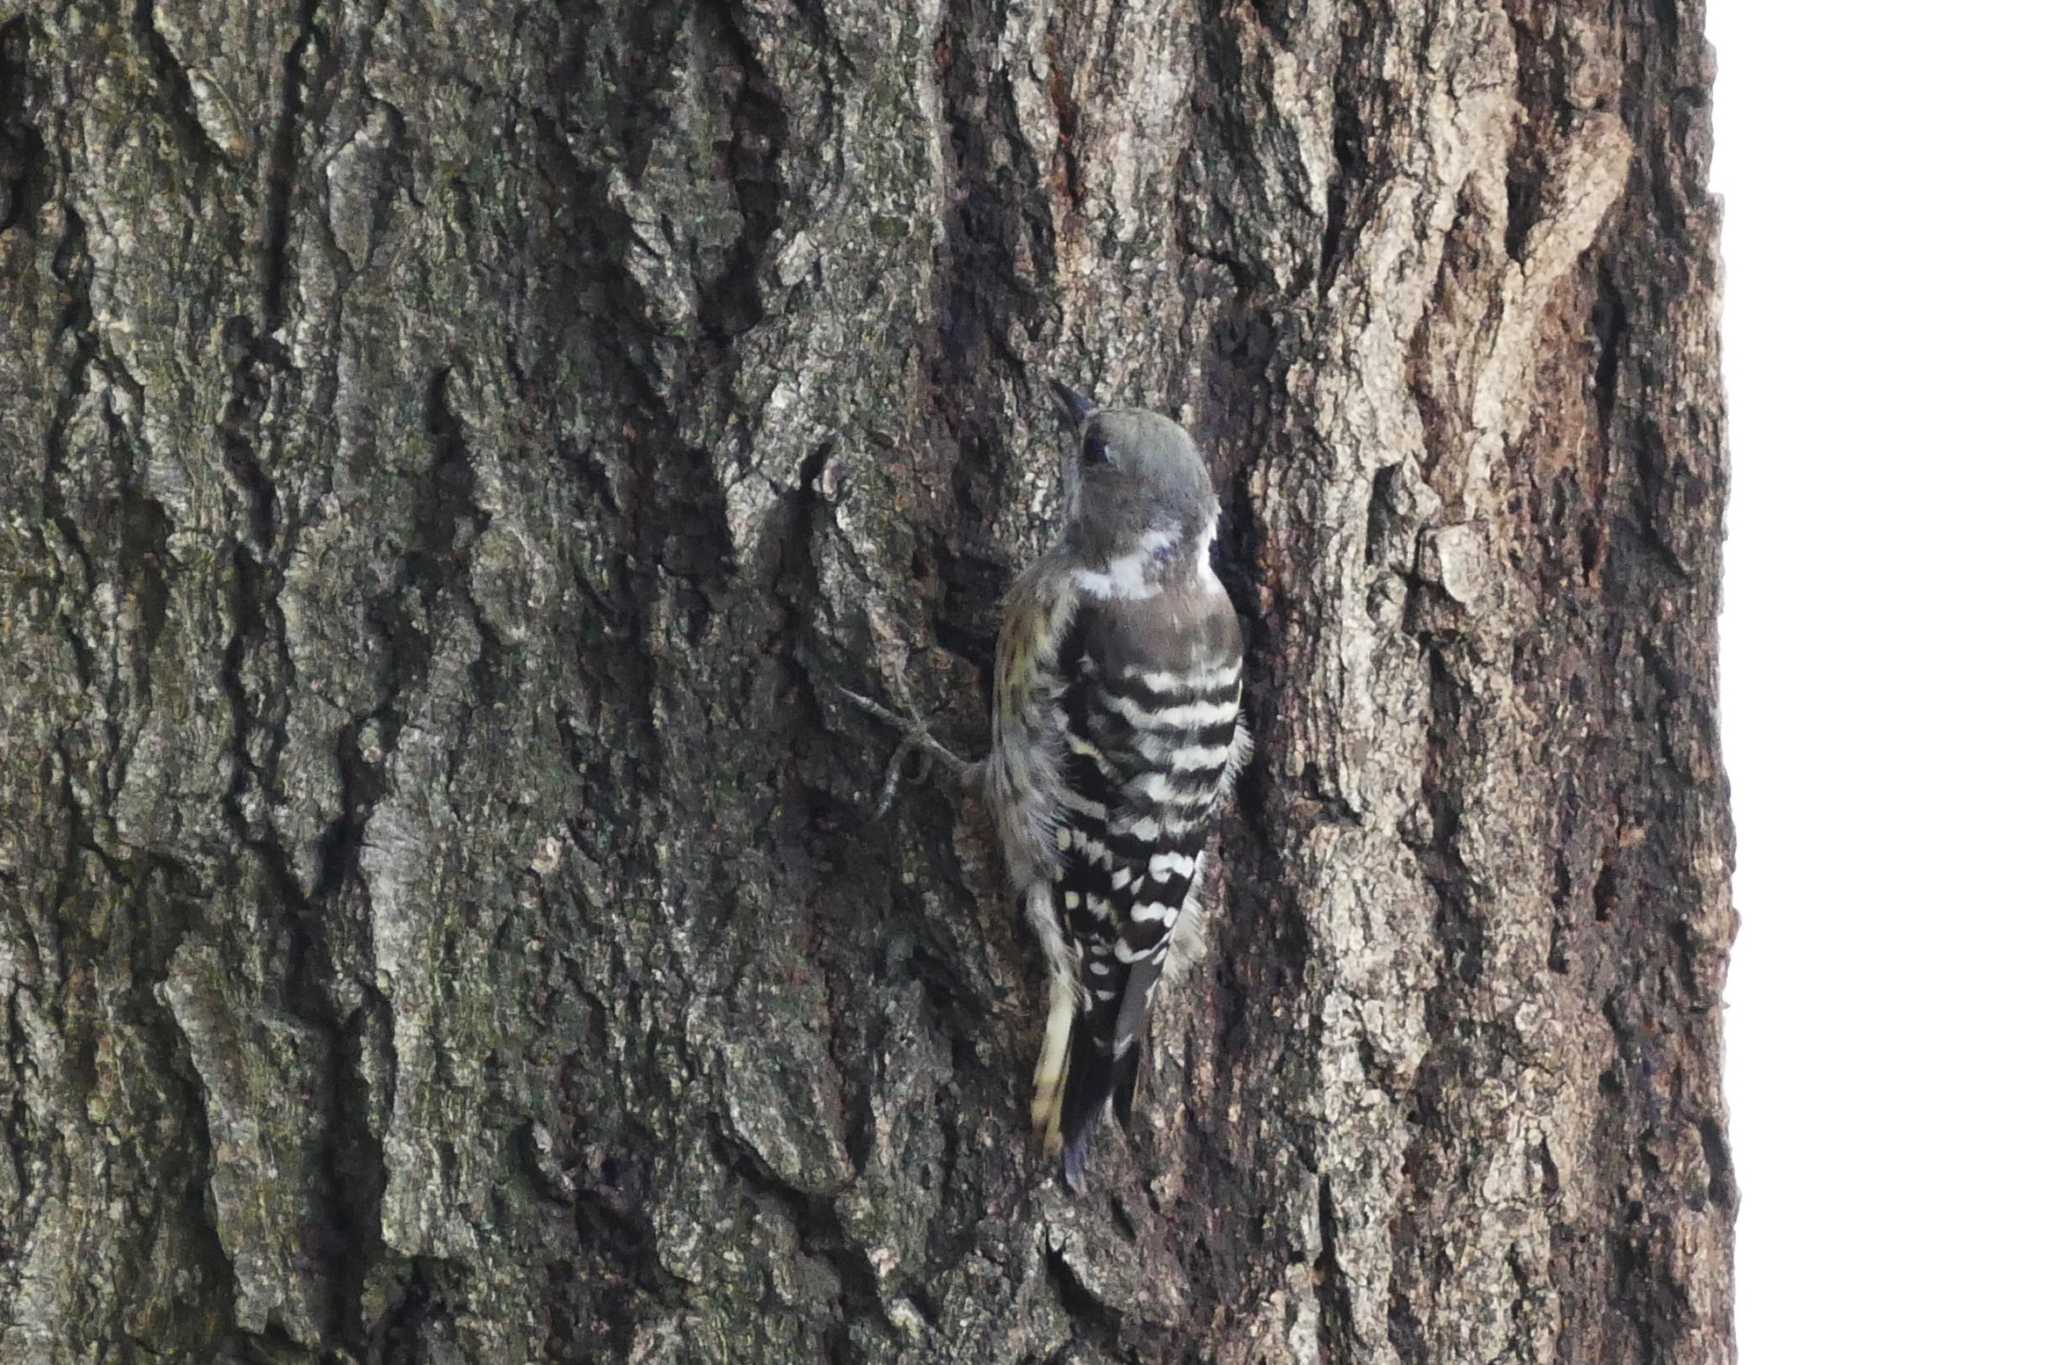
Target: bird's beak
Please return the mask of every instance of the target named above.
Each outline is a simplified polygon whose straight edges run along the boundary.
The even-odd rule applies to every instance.
[[[1064,414],[1076,430],[1084,428],[1088,419],[1096,411],[1096,405],[1084,395],[1055,379],[1050,381],[1051,386],[1059,398]]]

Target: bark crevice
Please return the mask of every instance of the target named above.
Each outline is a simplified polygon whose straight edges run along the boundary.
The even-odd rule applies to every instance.
[[[0,630],[9,644],[0,693],[0,1356],[540,1360],[1728,1361],[1733,1174],[1717,1075],[1732,843],[1712,717],[1724,451],[1715,337],[1717,211],[1706,192],[1708,55],[1693,0],[1404,6],[1107,0],[1091,9],[818,1],[435,8],[111,0],[0,23],[0,393]],[[869,817],[894,735],[840,703],[836,684],[915,710],[969,758],[982,750],[1000,598],[1059,515],[1052,377],[1180,417],[1210,454],[1225,512],[1216,567],[1244,621],[1256,755],[1212,858],[1208,959],[1159,1006],[1129,1140],[1105,1141],[1096,1195],[1068,1199],[1020,1137],[1046,983],[973,796],[922,786]]]

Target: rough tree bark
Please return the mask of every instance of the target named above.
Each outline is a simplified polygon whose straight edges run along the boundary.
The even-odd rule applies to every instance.
[[[0,970],[6,1061],[0,1081],[0,1358],[86,1360],[1730,1361],[1731,1178],[1718,1080],[1731,844],[1713,707],[1724,456],[1705,46],[1698,0],[962,0],[714,0],[688,5],[146,0],[0,8]],[[1044,377],[1178,413],[1212,452],[1228,521],[1218,560],[1247,623],[1258,756],[1221,843],[1209,958],[1161,1017],[1134,1134],[1103,1142],[1094,1194],[1070,1200],[1021,1141],[1044,976],[1001,888],[981,811],[930,786],[870,819],[890,735],[834,698],[840,682],[921,710],[961,749],[979,750],[998,595],[1052,526],[1057,435]]]

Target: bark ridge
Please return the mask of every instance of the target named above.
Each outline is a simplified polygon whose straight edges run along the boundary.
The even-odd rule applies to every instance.
[[[1706,48],[1698,0],[1187,0],[386,4],[375,0],[0,7],[0,1135],[0,1358],[83,1359],[1729,1362],[1732,1180],[1718,1075],[1732,843],[1713,707],[1725,459]],[[1211,451],[1227,511],[1219,564],[1246,625],[1256,757],[1214,861],[1210,954],[1156,1021],[1136,1132],[1097,1143],[1091,1199],[1068,1200],[1021,1137],[1043,975],[1004,895],[981,812],[920,790],[879,826],[865,816],[891,740],[830,686],[882,695],[978,752],[999,594],[1053,524],[1056,378],[1176,414]]]

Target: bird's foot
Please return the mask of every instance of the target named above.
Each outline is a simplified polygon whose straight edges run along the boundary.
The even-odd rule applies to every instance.
[[[913,783],[927,781],[935,765],[944,770],[956,785],[966,786],[974,766],[953,753],[933,737],[925,721],[915,714],[906,718],[875,701],[834,683],[835,689],[848,701],[861,710],[902,732],[903,737],[888,762],[875,814],[877,819],[886,814],[893,803],[900,782],[907,771]]]

